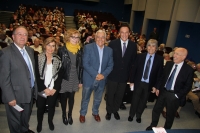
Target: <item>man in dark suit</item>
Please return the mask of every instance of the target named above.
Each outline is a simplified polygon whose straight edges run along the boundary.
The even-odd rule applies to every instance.
[[[125,89],[127,84],[128,79],[129,81],[130,72],[133,66],[137,53],[137,48],[135,43],[128,39],[128,38],[130,34],[130,29],[128,25],[122,25],[119,31],[120,37],[120,39],[118,39],[114,40],[109,43],[109,47],[112,48],[113,52],[113,57],[114,65],[113,69],[109,75],[108,77],[107,88],[106,110],[107,112],[106,117],[107,121],[111,119],[111,115],[113,112],[115,119],[119,120],[120,118],[118,111],[123,98]]]
[[[158,44],[157,40],[153,39],[150,39],[147,43],[147,53],[138,54],[137,57],[133,71],[131,77],[130,86],[135,88],[134,89],[131,105],[129,114],[128,121],[132,121],[136,113],[136,115],[137,119],[135,120],[139,123],[141,123],[141,117],[144,110],[146,106],[146,103],[151,91],[155,91],[158,86],[159,78],[160,80],[163,68],[163,57],[160,56],[156,54],[156,49],[157,51]]]
[[[34,69],[35,71],[34,53],[33,49],[29,48],[30,47],[25,46],[27,42],[28,37],[28,33],[25,27],[21,26],[19,26],[13,31],[13,35],[12,35],[14,42],[14,43],[7,47],[2,50],[2,53],[0,59],[0,85],[2,90],[3,96],[2,94],[2,99],[5,105],[7,116],[8,123],[9,127],[11,133],[34,133],[33,131],[29,130],[29,121],[31,113],[34,95],[36,99],[37,97],[37,87],[36,83]],[[14,107],[18,105],[25,110],[21,112],[17,111]]]
[[[106,39],[106,35],[105,31],[101,30],[100,30],[96,32],[95,41],[97,42],[89,44],[88,44],[84,47],[83,62],[83,68],[84,66],[83,75],[83,82],[82,99],[81,104],[80,117],[79,119],[81,123],[85,123],[85,116],[87,112],[88,105],[92,91],[94,91],[94,99],[93,103],[92,114],[97,122],[101,121],[99,114],[99,107],[102,99],[102,95],[104,90],[105,85],[108,74],[112,71],[113,67],[113,56],[112,49],[106,46],[104,46]]]
[[[173,58],[173,63],[172,61],[168,61],[165,66],[163,74],[160,81],[159,86],[156,91],[156,94],[158,97],[152,112],[152,121],[149,127],[146,128],[146,130],[152,130],[152,127],[156,127],[158,123],[160,115],[162,111],[164,106],[166,105],[167,115],[166,114],[166,119],[164,127],[166,129],[171,129],[174,120],[175,114],[179,106],[184,106],[186,102],[186,96],[187,94],[190,90],[192,86],[193,80],[193,69],[183,60],[186,58],[187,54],[187,50],[184,48],[177,48],[174,53]]]

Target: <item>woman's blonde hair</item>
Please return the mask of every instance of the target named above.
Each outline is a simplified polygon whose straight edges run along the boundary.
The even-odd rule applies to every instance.
[[[67,42],[70,42],[70,37],[74,35],[72,34],[78,34],[79,39],[81,36],[81,35],[78,30],[74,29],[69,29],[65,32],[64,37],[65,44]],[[80,38],[78,42],[80,45]]]
[[[56,41],[54,37],[49,37],[47,38],[46,38],[43,44],[43,51],[47,50],[46,49],[46,46],[50,43],[54,42],[55,44],[55,51],[54,52],[58,51],[57,50],[57,46]]]

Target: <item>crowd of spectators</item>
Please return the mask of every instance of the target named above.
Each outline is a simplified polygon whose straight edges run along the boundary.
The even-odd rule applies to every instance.
[[[12,42],[12,33],[13,29],[20,25],[26,27],[28,31],[28,41],[27,45],[33,45],[32,48],[40,53],[41,52],[41,46],[45,38],[55,36],[59,46],[63,44],[64,32],[66,31],[65,24],[64,16],[64,12],[63,8],[57,8],[59,7],[51,8],[46,7],[30,6],[21,4],[16,12],[15,11],[10,19],[10,23],[8,28],[5,24],[0,24],[0,42],[6,42],[9,46]]]

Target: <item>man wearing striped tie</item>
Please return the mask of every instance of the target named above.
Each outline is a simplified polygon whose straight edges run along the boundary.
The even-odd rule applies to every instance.
[[[179,106],[184,106],[186,102],[186,96],[187,94],[190,90],[192,86],[193,80],[193,69],[185,62],[184,61],[187,56],[188,51],[184,48],[177,48],[174,53],[173,58],[173,63],[172,61],[168,61],[165,66],[163,74],[160,81],[159,86],[156,91],[156,94],[158,97],[152,112],[152,121],[149,127],[146,128],[146,130],[152,130],[152,127],[156,127],[158,123],[160,115],[162,111],[164,106],[166,105],[166,113],[167,111],[166,119],[164,127],[166,129],[171,129],[174,120],[175,114]]]

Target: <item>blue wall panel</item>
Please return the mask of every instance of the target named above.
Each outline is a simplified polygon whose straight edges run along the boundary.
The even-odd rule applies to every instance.
[[[200,63],[200,24],[198,23],[181,22],[180,21],[180,25],[175,46],[180,47],[186,47],[184,48],[188,49],[188,59],[189,59],[196,62],[196,63]],[[186,38],[185,35],[190,35],[190,38]]]

